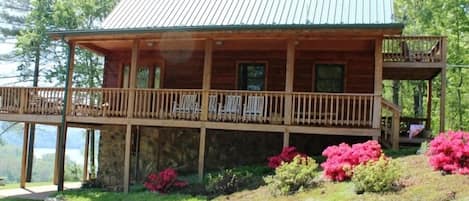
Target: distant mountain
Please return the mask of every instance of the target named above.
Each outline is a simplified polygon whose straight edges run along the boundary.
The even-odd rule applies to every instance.
[[[55,148],[56,144],[57,127],[53,126],[41,125],[36,125],[35,147],[40,148]],[[22,146],[23,140],[23,124],[17,124],[6,132],[0,136],[0,137],[5,144],[16,146]],[[72,149],[83,149],[85,138],[85,130],[76,128],[69,128],[67,136],[67,142],[66,147]],[[0,133],[10,125],[12,124],[8,122],[4,122],[0,121]]]

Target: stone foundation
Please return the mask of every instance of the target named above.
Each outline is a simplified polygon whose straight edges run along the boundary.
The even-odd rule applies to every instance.
[[[146,127],[133,127],[134,138],[132,139],[131,160],[131,183],[141,183],[149,173],[159,171],[169,167],[176,169],[180,173],[197,173],[199,142],[199,129]],[[242,165],[266,164],[269,156],[276,155],[281,151],[283,143],[283,133],[275,133],[249,132],[216,130],[207,130],[205,162],[206,171],[224,168],[229,168]],[[99,144],[98,169],[98,181],[105,187],[112,190],[121,190],[123,181],[125,138],[125,126],[103,126],[101,130],[101,135]],[[360,142],[370,139],[362,137],[291,134],[290,144],[297,147],[299,151],[312,155],[320,154],[326,146],[343,142]],[[136,137],[135,133],[140,133],[140,140]]]

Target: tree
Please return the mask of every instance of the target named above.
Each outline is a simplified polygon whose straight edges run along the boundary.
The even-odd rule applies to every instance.
[[[446,35],[448,38],[448,54],[447,61],[450,66],[464,66],[469,64],[469,37],[466,36],[469,34],[469,0],[395,0],[395,12],[397,20],[406,24],[404,33],[418,35]],[[469,94],[469,87],[467,82],[464,78],[469,76],[469,69],[459,68],[448,68],[447,78],[448,82],[447,87],[447,126],[451,129],[469,129],[469,114],[469,97],[464,97],[464,94]],[[433,118],[433,128],[437,127],[438,118]],[[437,116],[436,106],[432,116]]]
[[[4,40],[14,38],[18,35],[20,30],[23,26],[25,22],[25,16],[30,10],[30,4],[29,0],[5,0],[0,3],[0,32],[1,34],[0,39]]]
[[[54,7],[54,13],[53,18],[57,27],[55,28],[66,29],[85,29],[85,30],[97,28],[99,24],[108,14],[114,6],[116,2],[115,0],[63,0],[57,2]],[[81,87],[89,87],[91,88],[101,86],[102,82],[103,66],[103,59],[90,52],[87,50],[77,49],[76,54],[76,60],[74,68],[74,86]],[[57,65],[47,72],[47,79],[57,79],[60,84],[65,83],[65,71],[66,67],[63,65]]]
[[[24,26],[25,22],[25,17],[30,10],[31,9],[29,0],[3,0],[0,4],[0,42],[10,44],[15,43],[15,39],[19,32]],[[0,56],[0,61],[5,62],[14,62],[19,61],[19,57],[16,57],[14,51],[12,51],[7,53]],[[17,78],[21,76],[18,74],[16,75],[6,75],[0,76],[0,78]]]

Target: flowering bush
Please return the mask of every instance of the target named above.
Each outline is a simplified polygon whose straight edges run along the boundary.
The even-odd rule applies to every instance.
[[[144,184],[145,188],[152,192],[157,192],[164,193],[168,192],[171,188],[175,187],[180,188],[187,186],[189,184],[186,182],[177,180],[177,175],[176,171],[170,168],[168,168],[164,170],[158,173],[159,174],[153,173],[149,174]]]
[[[381,147],[377,141],[366,141],[368,142],[355,144],[351,146],[345,143],[342,143],[338,145],[330,146],[323,151],[322,155],[328,159],[320,165],[324,170],[324,175],[329,179],[336,181],[342,181],[350,178],[353,174],[353,168],[358,165],[367,162],[371,160],[378,160],[382,153]]]
[[[286,163],[291,162],[294,158],[294,157],[298,155],[302,156],[306,156],[307,155],[297,152],[296,148],[292,146],[288,147],[284,147],[282,151],[279,155],[270,157],[268,159],[269,162],[268,165],[270,168],[275,169],[281,165],[282,163]]]
[[[429,145],[429,149],[427,153],[429,157],[429,161],[431,165],[435,170],[439,170],[443,171],[447,173],[454,173],[465,174],[469,175],[469,132],[457,131],[450,131],[446,133],[442,133],[431,141]]]

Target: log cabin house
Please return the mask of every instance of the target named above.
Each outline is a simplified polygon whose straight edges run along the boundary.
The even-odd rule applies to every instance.
[[[63,165],[67,127],[91,128],[100,130],[98,180],[105,185],[128,191],[130,183],[140,180],[150,171],[172,166],[184,171],[197,171],[202,178],[204,169],[262,162],[268,156],[291,144],[306,147],[321,147],[336,135],[345,141],[375,139],[398,150],[399,143],[400,107],[383,98],[383,80],[427,80],[431,90],[433,78],[441,74],[441,114],[444,115],[446,48],[446,38],[441,36],[402,36],[404,25],[393,21],[392,0],[367,1],[327,0],[243,0],[235,1],[177,0],[171,1],[121,0],[99,28],[94,30],[70,30],[49,32],[51,37],[68,43],[69,49],[67,82],[65,88],[0,87],[1,108],[0,120],[22,122],[27,126],[31,123],[58,125],[56,172],[59,190],[63,190]],[[83,48],[105,57],[102,88],[75,88],[72,84],[75,48]],[[428,102],[427,125],[431,118],[431,101]],[[22,182],[23,187],[26,158],[23,154]],[[443,116],[440,125],[444,128]]]

